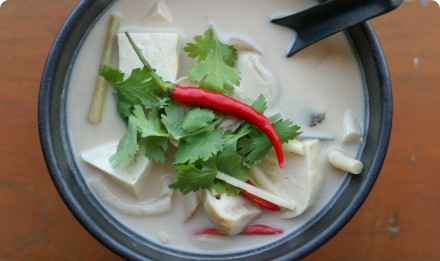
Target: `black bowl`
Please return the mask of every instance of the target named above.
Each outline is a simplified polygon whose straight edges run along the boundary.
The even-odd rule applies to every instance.
[[[78,4],[66,21],[55,40],[48,56],[42,78],[39,99],[39,127],[42,150],[53,181],[65,203],[83,226],[102,243],[119,255],[127,259],[192,260],[229,260],[233,259],[252,260],[267,260],[272,259],[287,260],[298,259],[307,255],[321,246],[337,233],[354,215],[367,197],[377,178],[385,158],[390,136],[392,117],[392,97],[390,80],[383,52],[370,24],[366,22],[352,27],[345,31],[357,55],[363,74],[367,93],[366,98],[367,110],[367,133],[365,137],[365,146],[361,155],[361,160],[365,166],[362,175],[347,175],[338,191],[319,213],[298,230],[279,241],[257,249],[236,254],[213,256],[181,252],[150,242],[131,231],[112,217],[94,197],[82,178],[73,158],[66,128],[66,96],[71,67],[81,42],[100,15],[114,0],[83,0]]]

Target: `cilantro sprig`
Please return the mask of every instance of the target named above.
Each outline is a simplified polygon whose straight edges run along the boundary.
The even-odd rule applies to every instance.
[[[202,35],[196,36],[193,43],[189,43],[183,48],[190,58],[197,59],[197,61],[193,67],[189,70],[189,78],[194,81],[201,83],[201,87],[210,90],[231,95],[233,95],[234,85],[240,85],[240,73],[238,69],[234,67],[237,60],[237,50],[232,46],[219,41],[212,27],[211,27]]]
[[[252,180],[249,169],[260,162],[273,145],[265,133],[250,123],[244,121],[236,130],[225,130],[218,127],[225,117],[209,109],[181,106],[169,98],[169,91],[173,88],[171,83],[165,82],[146,61],[133,41],[128,37],[143,64],[143,68],[134,69],[129,77],[124,80],[125,75],[117,68],[110,66],[102,67],[100,74],[115,88],[118,112],[127,123],[127,132],[120,140],[117,150],[110,160],[115,168],[127,163],[131,156],[136,154],[141,146],[145,148],[145,156],[156,163],[165,163],[170,156],[174,157],[172,163],[177,173],[176,182],[169,186],[180,191],[184,194],[204,188],[214,188],[219,193],[235,194],[241,190],[215,178],[219,170],[243,181]],[[239,85],[240,73],[234,66],[237,56],[235,48],[225,44],[218,40],[213,29],[209,28],[203,35],[194,37],[194,43],[188,43],[184,49],[188,56],[198,60],[189,71],[190,78],[194,81],[199,82],[201,87],[227,94],[232,94],[234,85]],[[283,142],[296,138],[299,134],[299,127],[288,120],[284,120],[278,115],[273,115],[270,119]],[[262,114],[267,108],[265,97],[261,95],[252,106]],[[173,155],[169,155],[171,144],[178,144]]]

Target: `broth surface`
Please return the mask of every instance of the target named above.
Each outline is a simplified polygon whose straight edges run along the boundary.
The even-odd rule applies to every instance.
[[[101,52],[105,37],[108,18],[114,12],[120,13],[123,17],[120,31],[170,31],[182,33],[181,48],[195,36],[203,33],[210,25],[214,27],[220,39],[225,41],[230,38],[239,37],[245,39],[258,49],[274,74],[280,88],[275,107],[287,118],[300,125],[303,132],[308,135],[324,135],[334,137],[334,140],[323,142],[323,150],[338,148],[355,158],[362,147],[361,143],[341,147],[342,124],[345,110],[349,109],[354,113],[361,124],[365,121],[365,98],[362,74],[351,46],[344,34],[338,34],[328,38],[304,50],[290,58],[285,57],[294,36],[294,31],[270,23],[270,18],[299,11],[314,4],[310,1],[272,0],[222,0],[173,0],[165,1],[174,17],[171,23],[149,23],[144,21],[146,11],[153,1],[139,0],[119,0],[108,9],[99,19],[84,41],[73,66],[68,92],[67,115],[69,133],[77,164],[86,182],[105,174],[87,164],[80,159],[80,152],[107,142],[117,140],[125,133],[126,126],[116,112],[113,90],[108,90],[102,124],[90,124],[87,119],[88,110],[99,68]],[[135,232],[152,241],[159,243],[158,232],[166,232],[170,237],[167,247],[183,250],[212,253],[221,252],[234,252],[252,248],[266,244],[285,236],[303,225],[321,209],[337,190],[345,174],[325,164],[325,185],[317,203],[301,216],[291,219],[281,219],[275,214],[266,212],[257,222],[271,225],[285,229],[285,234],[273,236],[241,236],[217,238],[215,249],[211,249],[193,238],[194,231],[211,226],[202,210],[191,221],[184,223],[184,216],[179,196],[173,196],[173,208],[171,212],[155,216],[138,217],[124,214],[103,203],[118,220]],[[309,127],[309,115],[314,112],[326,112],[326,120],[314,128]],[[192,62],[181,52],[179,76],[185,76]],[[157,166],[148,183],[159,182],[159,178],[162,173],[172,172],[169,167]],[[145,197],[156,195],[159,191],[148,187]]]

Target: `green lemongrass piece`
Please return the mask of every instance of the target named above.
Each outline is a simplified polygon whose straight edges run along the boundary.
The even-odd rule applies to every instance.
[[[106,93],[109,86],[108,82],[100,75],[98,74],[96,83],[94,93],[91,104],[88,117],[89,121],[93,123],[100,123],[102,119],[103,110],[106,96]],[[109,22],[104,47],[101,59],[101,63],[100,66],[108,65],[112,63],[113,57],[113,50],[115,41],[115,37],[120,26],[122,18],[121,16],[115,14],[111,14]]]
[[[127,37],[130,43],[137,55],[140,60],[144,66],[151,74],[152,78],[160,88],[164,91],[168,91],[173,89],[174,88],[174,84],[165,81],[156,73],[155,69],[151,66],[143,55],[141,51],[135,43],[128,32],[124,32]]]

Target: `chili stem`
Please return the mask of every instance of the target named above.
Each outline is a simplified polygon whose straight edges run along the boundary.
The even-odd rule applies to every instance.
[[[90,122],[95,123],[100,123],[102,119],[103,110],[107,91],[109,84],[102,76],[98,74],[95,86],[94,93],[90,107],[89,112],[88,118]],[[113,57],[113,51],[115,39],[114,39],[119,29],[120,24],[122,19],[120,15],[112,14],[109,21],[105,42],[101,59],[101,67],[105,65],[111,64]]]

